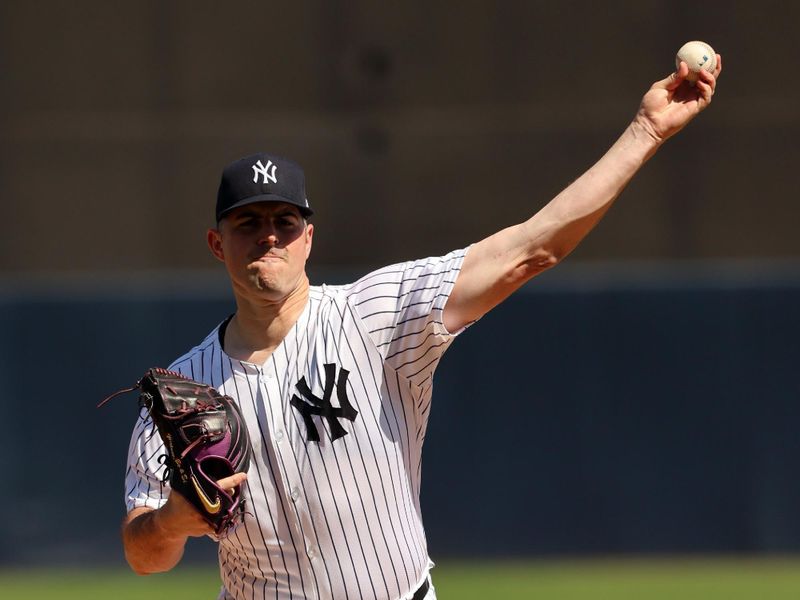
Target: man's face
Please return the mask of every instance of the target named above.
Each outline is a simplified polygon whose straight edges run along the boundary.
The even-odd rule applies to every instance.
[[[299,286],[305,275],[305,264],[312,246],[313,225],[306,223],[296,206],[281,202],[258,202],[233,209],[223,217],[217,228],[208,230],[208,244],[213,254],[224,263],[230,276],[235,290],[248,295],[255,295],[269,301],[281,301]]]

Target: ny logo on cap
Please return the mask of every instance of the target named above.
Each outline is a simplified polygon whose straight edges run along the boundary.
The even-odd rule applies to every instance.
[[[262,164],[261,160],[258,160],[252,167],[254,171],[254,177],[253,182],[257,184],[259,174],[263,176],[262,184],[267,184],[269,180],[273,183],[277,183],[276,174],[275,176],[276,166],[268,159],[266,166]]]

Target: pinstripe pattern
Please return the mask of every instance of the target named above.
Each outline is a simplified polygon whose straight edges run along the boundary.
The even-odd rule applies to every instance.
[[[290,333],[262,366],[231,359],[220,347],[218,329],[169,367],[213,386],[239,401],[253,444],[254,455],[244,492],[247,504],[246,520],[218,545],[224,589],[220,598],[251,599],[397,599],[409,597],[425,578],[430,567],[419,502],[421,454],[430,406],[432,375],[440,358],[455,336],[445,330],[441,314],[461,266],[466,249],[445,256],[385,267],[347,286],[311,286],[308,304]],[[157,460],[164,448],[148,417],[137,421],[131,441],[126,486],[128,510],[141,506],[159,508],[170,491],[160,483],[162,469]],[[325,364],[349,371],[346,386],[347,399],[358,413],[354,420],[338,419],[348,434],[334,440],[325,417],[312,416],[321,441],[308,441],[308,430],[300,410],[289,403],[304,377],[312,393],[321,397],[325,386]]]

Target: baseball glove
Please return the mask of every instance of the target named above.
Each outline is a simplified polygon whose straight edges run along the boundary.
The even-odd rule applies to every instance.
[[[116,393],[101,402],[100,407],[111,398],[127,391],[140,390],[139,404],[148,411],[164,443],[165,453],[158,460],[165,465],[163,481],[189,501],[214,529],[217,536],[224,536],[244,516],[244,501],[238,487],[231,493],[217,485],[218,480],[248,469],[252,452],[250,440],[238,406],[229,396],[222,395],[213,387],[192,380],[178,373],[160,368],[150,368],[134,387]]]

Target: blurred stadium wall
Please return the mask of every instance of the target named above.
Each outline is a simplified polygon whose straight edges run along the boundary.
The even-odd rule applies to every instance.
[[[340,282],[387,263],[447,252],[528,217],[597,158],[630,120],[646,87],[672,70],[674,51],[688,39],[705,39],[725,56],[725,72],[713,107],[647,165],[603,222],[564,265],[540,278],[465,334],[441,365],[425,458],[423,504],[433,554],[561,554],[627,552],[780,552],[800,550],[798,414],[800,244],[797,193],[799,81],[786,73],[800,59],[794,37],[800,8],[789,2],[718,2],[710,15],[689,1],[435,2],[393,4],[368,2],[72,2],[8,0],[0,6],[0,194],[8,223],[0,239],[1,358],[7,431],[3,438],[4,489],[24,493],[25,507],[1,516],[0,564],[121,560],[118,536],[125,454],[134,408],[122,400],[98,414],[95,401],[193,345],[232,308],[224,276],[204,248],[221,166],[263,148],[293,157],[305,166],[317,229],[312,260],[314,281]]]

